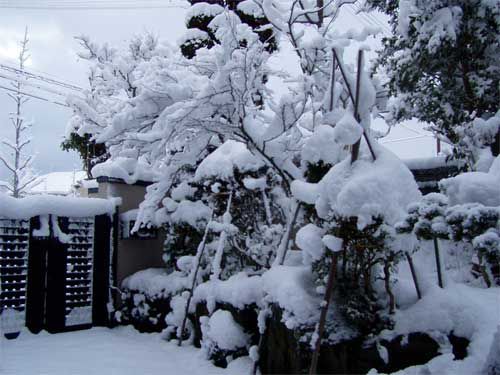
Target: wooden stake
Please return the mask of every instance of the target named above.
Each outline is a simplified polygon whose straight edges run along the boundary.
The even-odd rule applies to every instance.
[[[359,113],[359,106],[360,94],[362,65],[363,63],[363,50],[359,50],[358,52],[357,69],[356,88],[354,102],[354,117],[358,123],[361,121]],[[352,146],[351,155],[351,164],[355,162],[359,158],[359,153],[361,138]]]
[[[210,224],[212,220],[213,216],[213,211],[210,221],[207,223],[203,237],[196,255],[197,263],[194,273],[191,287],[189,291],[189,296],[186,305],[185,312],[181,327],[180,334],[178,340],[178,346],[182,346],[182,336],[184,332],[185,327],[189,311],[190,302],[192,298],[193,293],[196,283],[197,276],[200,266],[200,262],[206,246],[206,241],[209,230]]]
[[[443,280],[442,275],[442,271],[441,266],[439,248],[438,241],[437,237],[434,237],[433,241],[434,243],[435,255],[436,263],[438,278],[438,283],[441,288],[444,288]]]
[[[406,257],[410,267],[410,269],[415,287],[418,298],[419,299],[423,298],[422,297],[418,281],[416,273],[412,259],[411,255],[408,253],[406,253]]]
[[[317,336],[316,338],[315,347],[312,358],[309,373],[309,375],[314,375],[317,371],[317,364],[318,362],[321,344],[321,340],[324,332],[327,314],[333,292],[334,282],[336,275],[337,264],[338,262],[337,252],[333,252],[332,261],[329,272],[324,298],[321,307],[320,320],[319,320],[317,332],[315,332]]]

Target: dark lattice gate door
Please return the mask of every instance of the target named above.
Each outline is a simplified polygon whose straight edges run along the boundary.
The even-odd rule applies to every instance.
[[[65,327],[88,325],[92,324],[93,271],[94,257],[94,217],[87,218],[68,218],[65,227],[65,235],[62,236],[66,246],[64,303],[65,309]]]
[[[29,221],[23,220],[16,220],[0,218],[0,322],[3,333],[8,336],[17,333],[25,325],[26,305],[26,298],[28,266],[28,256],[30,225]]]

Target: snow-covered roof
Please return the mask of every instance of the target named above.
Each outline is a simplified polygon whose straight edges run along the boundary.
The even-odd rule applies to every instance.
[[[39,176],[37,180],[39,183],[30,190],[30,194],[42,194],[63,195],[67,195],[71,194],[73,190],[73,186],[79,181],[85,179],[87,176],[85,171],[72,171],[70,172],[54,172]]]

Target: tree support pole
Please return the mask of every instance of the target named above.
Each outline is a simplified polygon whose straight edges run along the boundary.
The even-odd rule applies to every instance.
[[[406,257],[409,264],[412,277],[415,287],[418,298],[419,299],[423,298],[422,297],[418,281],[414,265],[412,258],[410,254],[406,253]]]
[[[337,264],[338,262],[337,252],[334,252],[332,258],[332,262],[330,267],[328,279],[325,293],[324,298],[321,304],[321,312],[317,330],[315,331],[316,337],[315,346],[310,366],[309,375],[313,375],[316,374],[321,344],[321,340],[324,332],[326,322],[326,318],[332,295],[333,292],[334,282],[336,275]]]
[[[437,271],[438,277],[438,283],[441,288],[444,288],[442,273],[441,265],[439,248],[437,236],[433,238],[434,245],[436,264]]]
[[[200,262],[204,252],[207,238],[211,221],[212,221],[213,213],[210,221],[207,223],[202,241],[199,246],[199,250],[197,253],[197,262],[192,281],[191,287],[189,291],[189,296],[186,303],[185,313],[184,315],[178,340],[178,346],[182,346],[182,337],[184,332],[189,310],[190,303],[196,283],[197,276],[200,266]]]

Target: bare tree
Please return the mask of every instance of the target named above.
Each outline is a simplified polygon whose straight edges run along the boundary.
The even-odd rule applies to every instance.
[[[12,84],[15,92],[6,94],[15,102],[15,111],[10,113],[10,122],[14,132],[13,139],[4,139],[0,141],[6,151],[0,154],[0,160],[7,169],[11,177],[8,181],[0,182],[1,185],[5,187],[8,193],[17,198],[25,194],[36,182],[37,176],[33,173],[32,166],[34,155],[27,154],[27,148],[31,141],[29,135],[29,131],[33,123],[26,120],[23,116],[23,112],[24,106],[29,100],[23,92],[22,76],[18,81]],[[29,41],[28,36],[28,30],[26,27],[23,40],[20,43],[20,50],[18,58],[18,67],[21,72],[25,69],[26,64],[30,57],[28,46]]]

